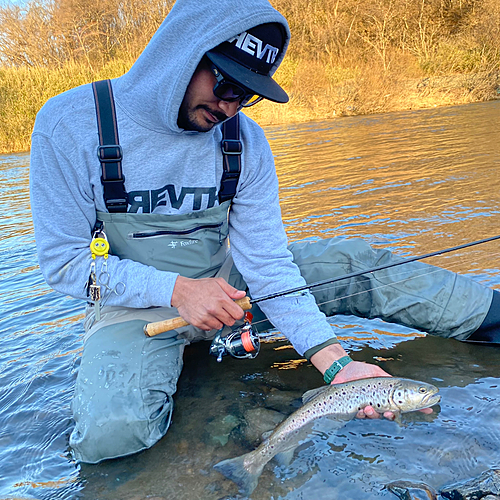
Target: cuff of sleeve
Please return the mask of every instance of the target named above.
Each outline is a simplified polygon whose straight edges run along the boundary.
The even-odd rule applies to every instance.
[[[155,272],[149,277],[147,285],[148,290],[147,293],[149,295],[148,299],[149,305],[145,307],[157,306],[158,307],[171,307],[171,300],[176,280],[179,275],[178,273],[173,273],[155,270]]]
[[[308,361],[311,357],[318,352],[329,345],[335,344],[339,344],[340,343],[337,338],[332,338],[322,343],[307,350],[304,354],[304,355]]]

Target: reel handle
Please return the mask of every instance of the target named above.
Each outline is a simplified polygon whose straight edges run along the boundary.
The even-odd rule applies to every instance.
[[[189,323],[179,316],[179,317],[174,318],[162,321],[155,322],[144,325],[144,332],[146,336],[151,337],[162,333],[189,325]],[[250,299],[247,295],[245,298],[235,300],[235,303],[240,306],[243,310],[247,310],[251,309],[252,305],[251,304]]]

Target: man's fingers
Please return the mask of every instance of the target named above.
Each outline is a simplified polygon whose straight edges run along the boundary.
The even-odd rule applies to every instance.
[[[222,289],[230,298],[235,299],[239,299],[245,297],[246,293],[245,291],[239,290],[235,288],[228,283],[222,278],[216,278],[216,280],[219,285]]]
[[[198,323],[200,324],[190,323],[194,326],[200,329],[206,331],[215,330],[219,330],[225,325],[219,321],[208,321],[210,322]]]
[[[215,310],[208,311],[215,316],[226,325],[231,326],[238,320],[242,318],[244,314],[244,310],[240,306],[234,302],[235,301],[226,294],[221,301],[217,304]],[[245,292],[242,291],[243,296],[245,296]],[[233,289],[239,293],[240,291]]]
[[[356,416],[358,418],[362,418],[377,419],[381,417],[382,415],[375,410],[372,406],[367,406],[361,410],[359,410]],[[384,417],[390,420],[394,420],[395,416],[393,412],[388,411],[383,413],[383,417]]]
[[[369,406],[368,406],[363,409],[363,411],[364,413],[367,418],[374,419],[380,418],[380,415],[373,407]]]
[[[224,307],[226,314],[227,312],[228,318],[227,316],[227,321],[223,321],[226,325],[231,326],[235,323],[236,320],[239,320],[243,318],[245,312],[244,311],[240,306],[233,302],[229,305]]]
[[[224,325],[233,326],[235,322],[243,317],[244,313],[242,308],[229,299],[229,300],[219,301],[205,309],[199,307],[193,315],[193,311],[183,307],[179,308],[179,312],[184,319],[194,326],[203,330],[221,329]]]
[[[379,414],[372,406],[368,406],[358,411],[355,418],[367,418],[374,419],[379,418],[382,416],[387,419],[391,421],[395,419],[395,414],[390,411],[384,412],[383,415]],[[426,414],[430,414],[433,413],[433,409],[431,408],[420,409],[419,411]]]
[[[223,278],[212,278],[190,279],[179,276],[176,281],[171,302],[172,306],[177,307],[180,315],[190,324],[203,330],[221,329],[224,325],[233,326],[235,322],[243,317],[245,311],[233,300],[245,297],[245,292],[238,290],[230,285]]]
[[[244,312],[242,308],[232,301],[224,302],[224,303],[220,309],[212,313],[215,318],[224,324],[229,326],[233,326],[236,320],[242,319]]]
[[[431,408],[426,408],[419,410],[419,411],[426,414],[430,414],[433,413],[433,409]]]

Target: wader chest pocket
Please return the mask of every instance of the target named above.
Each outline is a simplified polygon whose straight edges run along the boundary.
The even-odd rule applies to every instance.
[[[205,230],[219,230],[219,243],[222,244],[224,239],[222,236],[223,222],[222,223],[206,224],[183,230],[150,230],[135,232],[130,232],[127,236],[128,239],[137,240],[160,237],[190,237],[190,241],[193,241],[193,238],[196,238],[196,233]]]
[[[216,274],[226,257],[229,226],[228,219],[229,201],[221,205],[199,212],[194,212],[182,215],[140,214],[129,213],[123,214],[113,214],[98,212],[98,219],[103,221],[110,248],[110,254],[154,267],[159,270],[178,273],[183,276],[191,278],[211,277]]]

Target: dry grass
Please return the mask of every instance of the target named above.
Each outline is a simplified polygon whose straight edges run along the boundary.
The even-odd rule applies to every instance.
[[[49,98],[77,86],[96,80],[115,77],[124,73],[132,63],[132,61],[117,60],[112,63],[108,63],[97,72],[91,71],[87,66],[72,62],[55,69],[22,67],[16,68],[0,68],[0,152],[12,152],[29,150],[31,133],[37,112]]]

